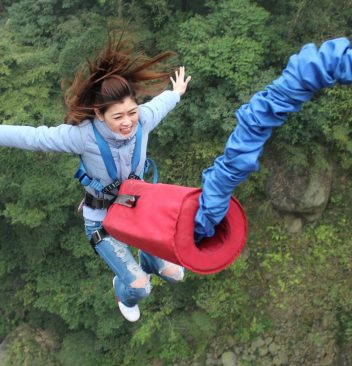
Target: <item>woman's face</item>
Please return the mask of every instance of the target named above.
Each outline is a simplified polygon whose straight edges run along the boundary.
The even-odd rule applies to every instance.
[[[138,106],[136,102],[131,97],[126,97],[122,102],[116,103],[112,105],[102,115],[97,109],[95,112],[98,118],[106,123],[110,130],[123,136],[124,137],[130,137],[134,131],[136,125],[138,121]]]

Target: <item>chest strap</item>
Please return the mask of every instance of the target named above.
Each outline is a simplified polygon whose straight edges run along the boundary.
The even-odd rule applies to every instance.
[[[118,175],[116,166],[109,146],[102,136],[93,122],[92,123],[92,127],[99,150],[107,171],[112,181],[112,183],[104,187],[99,180],[89,177],[84,166],[82,159],[81,159],[79,168],[75,174],[75,176],[83,186],[88,186],[94,189],[95,191],[107,194],[117,195],[119,187],[121,183],[117,177]],[[136,139],[133,153],[131,161],[132,170],[130,175],[138,177],[135,173],[139,164],[141,155],[142,135],[142,126],[138,121],[135,139]]]

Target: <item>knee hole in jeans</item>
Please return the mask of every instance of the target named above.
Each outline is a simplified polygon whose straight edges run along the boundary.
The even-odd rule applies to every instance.
[[[168,264],[160,273],[161,275],[169,277],[177,281],[182,281],[184,274],[183,268],[175,264]]]
[[[146,288],[149,282],[149,279],[147,275],[143,275],[139,277],[133,282],[132,282],[130,286],[134,288]]]

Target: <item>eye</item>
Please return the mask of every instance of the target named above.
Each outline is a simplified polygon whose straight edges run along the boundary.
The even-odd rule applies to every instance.
[[[119,120],[123,117],[119,116],[114,117],[115,120]]]

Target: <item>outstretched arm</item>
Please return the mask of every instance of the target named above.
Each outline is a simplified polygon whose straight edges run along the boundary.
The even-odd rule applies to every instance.
[[[28,126],[0,125],[0,146],[9,147],[13,147],[28,150],[54,152],[64,152],[80,154],[84,151],[84,140],[82,137],[82,127],[63,124],[56,127],[49,127],[45,126],[35,127]]]
[[[188,76],[185,81],[185,69],[182,65],[175,73],[175,79],[171,78],[170,79],[173,85],[173,91],[168,90],[163,92],[148,102],[139,106],[139,119],[142,124],[148,127],[150,131],[154,129],[161,121],[171,110],[175,108],[176,104],[180,101],[180,97],[186,92],[188,84],[192,77]]]

